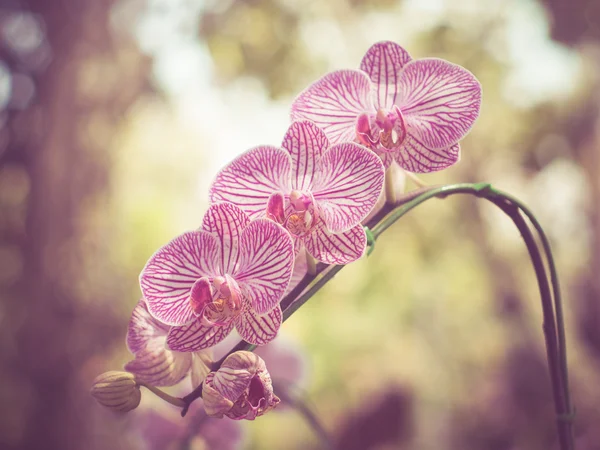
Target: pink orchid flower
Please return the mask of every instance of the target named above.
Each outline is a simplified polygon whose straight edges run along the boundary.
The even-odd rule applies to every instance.
[[[171,327],[155,319],[148,311],[145,301],[141,299],[134,309],[130,319],[126,339],[127,347],[134,355],[134,359],[126,364],[124,369],[134,374],[137,381],[150,384],[154,386],[173,386],[180,382],[190,372],[194,387],[200,384],[209,371],[208,365],[213,359],[212,350],[202,350],[195,352],[180,352],[169,349],[166,344],[168,335]]]
[[[256,147],[244,153],[219,172],[210,189],[211,202],[226,201],[235,204],[244,210],[252,218],[267,217],[283,225],[294,238],[296,254],[304,247],[317,260],[330,264],[346,264],[361,257],[366,247],[366,235],[360,223],[369,213],[375,204],[383,188],[384,169],[378,157],[365,147],[349,142],[338,144],[330,147],[326,134],[312,122],[300,121],[290,126],[283,140],[282,148],[267,146]]]
[[[183,447],[187,443],[203,444],[207,448],[223,450],[232,450],[244,448],[248,437],[242,422],[235,420],[222,420],[208,417],[204,409],[203,400],[200,399],[193,403],[188,414],[183,418],[179,417],[181,412],[161,402],[151,406],[148,402],[142,404],[136,415],[134,425],[147,450],[159,450]],[[264,346],[259,347],[255,351],[268,365],[273,382],[280,386],[306,386],[308,370],[306,356],[296,343],[280,334],[276,339]],[[213,349],[200,352],[204,355],[211,352],[227,351],[232,347],[224,341]],[[181,397],[189,393],[189,387],[184,383],[177,387],[174,394]],[[196,381],[192,383],[192,388],[196,388],[209,372],[203,368]],[[276,412],[291,411],[290,407],[283,402],[277,406]],[[192,368],[192,379],[196,373]]]
[[[227,357],[218,371],[209,373],[204,381],[202,395],[205,411],[209,417],[227,417],[237,420],[247,419],[252,420],[264,414],[276,406],[281,400],[274,394],[271,379],[264,362],[259,356],[251,352],[238,351]]]
[[[342,70],[329,73],[311,85],[294,100],[291,113],[292,120],[311,120],[324,130],[332,143],[356,141],[370,148],[378,154],[387,168],[394,159],[403,169],[411,172],[432,172],[446,168],[459,160],[459,142],[469,131],[479,114],[481,99],[481,87],[474,75],[464,68],[441,59],[429,58],[413,60],[406,50],[392,42],[379,42],[368,50],[361,63],[360,70]]]
[[[165,346],[170,327],[154,318],[148,311],[145,301],[141,299],[134,309],[129,323],[126,341],[128,349],[133,353],[135,358],[124,366],[125,370],[134,374],[138,381],[156,386],[172,386],[180,382],[189,372],[192,366],[193,353],[183,353],[170,350]]]
[[[157,251],[150,259],[140,275],[140,285],[150,313],[157,319],[172,327],[167,335],[167,345],[172,350],[188,352],[211,347],[224,339],[235,327],[243,339],[252,344],[264,345],[275,337],[282,321],[282,314],[279,303],[288,285],[292,272],[294,253],[292,240],[283,227],[267,219],[251,220],[242,210],[229,203],[212,204],[205,215],[201,229],[181,235]]]

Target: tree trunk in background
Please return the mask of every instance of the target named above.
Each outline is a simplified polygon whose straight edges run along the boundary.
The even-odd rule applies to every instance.
[[[93,304],[82,304],[75,287],[84,268],[80,264],[82,252],[78,234],[81,218],[93,199],[106,191],[110,158],[107,154],[110,141],[120,120],[137,96],[144,90],[148,64],[131,43],[114,43],[107,23],[113,0],[54,1],[28,0],[26,7],[44,20],[47,39],[52,50],[52,62],[36,81],[36,99],[31,107],[13,117],[9,126],[24,128],[25,143],[9,142],[8,155],[18,152],[22,157],[30,182],[26,230],[23,246],[24,269],[2,321],[16,336],[13,349],[1,357],[7,373],[2,376],[4,386],[0,388],[0,400],[13,406],[5,425],[0,426],[0,447],[34,449],[87,449],[92,431],[89,409],[97,406],[86,395],[88,388],[80,379],[83,366],[96,351],[123,340],[122,330],[116,327],[108,312]],[[109,429],[103,438],[104,448],[116,448],[120,436],[112,436]],[[94,318],[86,337],[82,337],[80,320],[85,317]],[[11,317],[19,318],[12,323],[4,320]]]

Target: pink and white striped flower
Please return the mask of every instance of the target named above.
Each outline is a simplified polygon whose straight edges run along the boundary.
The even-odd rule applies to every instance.
[[[150,259],[140,275],[140,285],[150,313],[157,319],[172,326],[167,337],[167,344],[170,349],[184,352],[195,351],[213,346],[225,338],[235,327],[244,340],[255,345],[264,345],[275,337],[282,321],[282,314],[279,303],[288,285],[292,272],[294,254],[292,241],[285,229],[272,221],[265,219],[251,220],[241,209],[229,203],[213,204],[204,216],[202,227],[196,231],[184,233],[157,251]]]
[[[342,70],[329,73],[311,85],[294,100],[291,113],[292,120],[311,120],[324,130],[332,143],[356,141],[374,150],[381,158],[387,168],[394,159],[403,169],[412,172],[431,172],[443,169],[458,161],[460,148],[458,143],[469,131],[479,114],[481,99],[481,87],[474,75],[464,68],[441,59],[429,58],[413,60],[406,50],[392,42],[378,42],[368,50],[361,63],[360,70]]]
[[[219,172],[210,189],[210,200],[214,202],[225,201],[235,204],[244,210],[252,218],[267,217],[284,226],[294,238],[296,254],[304,247],[318,260],[330,264],[345,264],[360,258],[366,246],[366,235],[360,223],[369,213],[375,204],[383,188],[384,169],[378,157],[363,146],[348,142],[330,146],[325,133],[310,121],[299,121],[292,124],[284,137],[282,147],[263,146],[254,148],[241,155]]]
[[[145,301],[141,299],[134,309],[129,323],[126,341],[128,349],[133,353],[135,358],[124,366],[125,370],[134,374],[138,381],[156,386],[172,386],[180,382],[189,372],[192,366],[193,354],[173,351],[166,347],[167,337],[170,327],[154,318],[148,311]]]
[[[221,417],[225,416],[237,420],[253,420],[269,411],[279,404],[280,400],[273,392],[272,382],[264,361],[257,355],[251,352],[243,351],[238,351],[227,357],[218,371],[209,373],[203,383],[202,395],[205,411],[209,417]]]

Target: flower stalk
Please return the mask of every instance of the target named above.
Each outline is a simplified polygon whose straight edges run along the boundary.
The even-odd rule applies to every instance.
[[[569,391],[565,332],[559,282],[548,238],[532,212],[521,202],[512,196],[497,190],[487,183],[459,184],[427,187],[410,192],[393,203],[386,203],[378,213],[367,224],[375,240],[399,219],[416,207],[433,197],[443,199],[454,194],[465,194],[483,198],[497,206],[515,223],[526,245],[535,271],[540,293],[544,320],[543,324],[548,362],[557,420],[557,428],[561,450],[570,450],[574,449],[572,429],[573,415]],[[307,274],[300,282],[281,302],[284,322],[290,317],[307,301],[342,269],[343,265],[317,264],[313,274]],[[521,213],[529,219],[538,233],[545,255],[550,274],[551,288],[548,282],[545,265],[534,237]],[[202,395],[200,386],[182,399],[187,404],[182,411],[183,416],[190,403]],[[241,340],[222,360],[215,363],[218,368],[227,355],[239,350],[251,350],[255,347]]]
[[[142,386],[150,391],[163,400],[177,407],[182,408],[186,407],[186,402],[180,398],[174,397],[170,395],[156,387],[146,383],[138,382],[138,386]]]

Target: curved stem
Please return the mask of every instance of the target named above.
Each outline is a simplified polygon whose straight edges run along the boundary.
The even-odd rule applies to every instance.
[[[538,233],[543,246],[549,268],[551,281],[553,292],[557,326],[558,344],[560,355],[561,372],[565,386],[568,386],[567,350],[566,343],[566,336],[564,324],[564,319],[560,286],[556,267],[548,238],[537,218],[533,214],[521,201],[509,194],[494,190],[502,195],[513,204],[519,207],[531,222]],[[565,388],[565,400],[567,409],[571,412],[572,408],[569,390]]]
[[[401,198],[394,204],[387,203],[373,217],[368,224],[375,239],[399,219],[420,204],[432,198],[443,198],[456,194],[468,194],[483,198],[493,203],[513,220],[524,240],[533,263],[540,290],[544,320],[543,328],[545,337],[549,368],[558,423],[557,424],[561,450],[573,450],[572,423],[572,415],[568,383],[568,374],[563,312],[557,273],[548,239],[541,226],[531,211],[519,200],[494,188],[488,183],[465,184],[428,187],[411,192]],[[318,264],[313,274],[307,274],[301,282],[280,302],[285,314],[282,320],[286,320],[344,267]],[[551,295],[544,264],[534,238],[519,211],[527,216],[540,236],[550,271],[552,290]],[[202,395],[200,386],[182,400],[188,405],[182,411],[183,416],[191,402]],[[241,350],[250,350],[255,347],[241,340],[228,354]],[[227,355],[214,365],[217,369]]]
[[[545,268],[539,249],[531,232],[520,212],[520,207],[507,200],[488,199],[506,213],[513,221],[517,227],[525,243],[534,267],[542,300],[543,319],[543,327],[546,344],[546,349],[556,414],[558,419],[557,426],[561,449],[574,449],[572,430],[569,422],[560,418],[570,411],[567,401],[568,390],[566,380],[561,379],[562,374],[560,358],[561,354],[557,336],[557,331],[551,295]]]
[[[137,384],[146,388],[162,399],[171,404],[178,407],[183,408],[187,405],[184,399],[180,398],[174,397],[168,394],[156,387],[148,384],[138,382]]]

